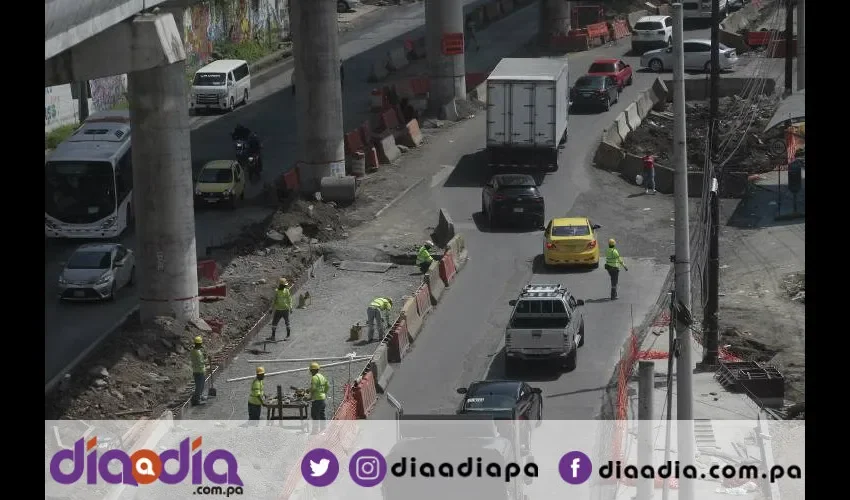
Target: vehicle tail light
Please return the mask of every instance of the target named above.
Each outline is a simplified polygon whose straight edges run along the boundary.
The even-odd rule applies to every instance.
[[[726,52],[725,57],[727,58],[731,58],[735,55],[735,51],[733,50],[729,50],[731,51]]]
[[[598,95],[603,96],[606,94],[605,90],[598,90],[597,93]]]
[[[546,249],[550,249],[550,250],[555,248],[555,246],[554,244],[550,242],[546,242],[545,245]]]
[[[501,194],[497,194],[494,198],[495,201],[504,201],[506,198],[506,196]]]
[[[541,198],[535,198],[533,201],[536,203],[542,203],[544,202],[544,198],[540,197]]]
[[[597,246],[597,242],[598,241],[594,240],[592,241],[591,241],[586,245],[585,250],[590,250],[596,247]]]

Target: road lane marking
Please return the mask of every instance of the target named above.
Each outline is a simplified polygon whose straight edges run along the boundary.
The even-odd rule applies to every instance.
[[[449,176],[452,172],[455,166],[449,165],[441,165],[442,169],[432,176],[430,187],[434,188],[443,183]]]

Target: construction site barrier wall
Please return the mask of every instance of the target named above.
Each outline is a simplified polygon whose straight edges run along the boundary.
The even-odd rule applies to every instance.
[[[401,313],[406,320],[407,329],[414,342],[422,326],[423,322],[423,318],[419,314],[417,304],[415,297],[408,297],[402,306]]]
[[[404,46],[391,49],[387,54],[388,61],[387,62],[387,68],[391,71],[398,71],[405,68],[409,63],[406,51]]]
[[[634,102],[625,108],[624,112],[626,117],[626,122],[630,130],[631,131],[635,131],[640,125],[642,120],[638,113],[636,102]]]
[[[372,357],[371,366],[371,370],[376,380],[376,384],[379,392],[385,392],[386,388],[394,373],[394,369],[389,363],[389,351],[388,344],[382,342],[375,351]]]
[[[423,279],[423,284],[418,288],[414,297],[416,304],[417,312],[420,318],[424,319],[432,309],[432,306],[428,284]]]
[[[433,305],[437,305],[444,292],[446,286],[441,277],[441,267],[440,263],[435,261],[430,266],[425,276],[425,281],[428,285],[432,303]]]
[[[459,272],[468,260],[468,253],[465,244],[465,240],[462,234],[457,234],[447,243],[447,249],[451,251],[454,256],[455,260],[456,272]]]
[[[400,317],[392,327],[391,332],[390,340],[388,344],[388,361],[391,363],[401,363],[408,351],[410,344],[410,338],[408,332],[406,318]]]
[[[609,23],[609,34],[613,40],[618,40],[627,37],[631,34],[627,21],[623,20],[618,20],[613,22]]]
[[[454,281],[456,273],[456,267],[454,254],[450,251],[446,251],[440,261],[440,277],[447,287],[451,286],[451,283]]]
[[[357,383],[356,381],[352,391],[357,407],[357,418],[363,419],[368,417],[368,416],[374,408],[377,402],[377,389],[372,371],[368,371]]]
[[[404,132],[399,139],[398,142],[408,147],[413,148],[420,146],[423,141],[423,137],[418,120],[412,119],[405,125]]]
[[[401,156],[401,152],[397,146],[394,135],[387,131],[376,144],[379,163],[382,164],[390,164],[395,161]]]

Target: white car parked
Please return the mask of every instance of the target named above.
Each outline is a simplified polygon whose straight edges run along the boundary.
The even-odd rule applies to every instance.
[[[672,45],[672,17],[668,16],[644,16],[634,25],[631,45],[633,54],[642,54],[644,51],[659,48],[665,48]]]
[[[697,40],[685,40],[683,44],[684,48],[684,65],[686,70],[701,70],[710,73],[711,57],[710,49],[711,45],[710,40],[695,39]],[[641,66],[646,67],[655,72],[660,72],[673,69],[674,58],[672,46],[664,49],[653,50],[645,53],[641,56]],[[734,69],[738,62],[736,50],[720,43],[720,71]]]

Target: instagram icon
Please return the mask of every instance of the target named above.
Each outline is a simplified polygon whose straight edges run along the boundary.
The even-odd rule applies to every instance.
[[[387,472],[387,464],[385,459],[381,453],[373,449],[361,449],[351,457],[349,464],[349,472],[353,481],[360,486],[365,487],[372,487],[381,483]]]

